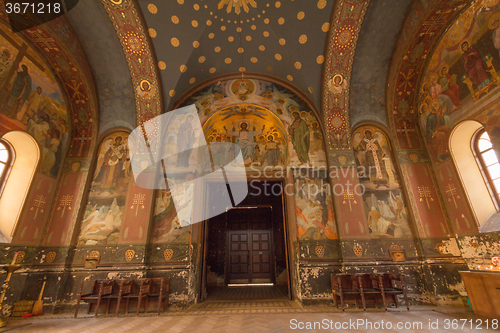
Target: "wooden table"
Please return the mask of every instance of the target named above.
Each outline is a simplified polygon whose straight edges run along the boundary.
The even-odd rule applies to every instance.
[[[473,311],[476,315],[494,319],[500,319],[500,272],[474,271],[461,271],[460,273],[464,282]]]

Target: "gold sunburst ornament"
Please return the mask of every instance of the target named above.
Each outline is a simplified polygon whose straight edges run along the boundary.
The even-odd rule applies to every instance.
[[[227,5],[227,10],[226,8],[227,13],[231,13],[233,6],[235,9],[235,13],[240,15],[241,11],[241,6],[247,14],[249,11],[249,5],[250,5],[254,8],[258,7],[255,1],[256,0],[221,0],[218,5],[218,9],[222,9],[223,7]]]

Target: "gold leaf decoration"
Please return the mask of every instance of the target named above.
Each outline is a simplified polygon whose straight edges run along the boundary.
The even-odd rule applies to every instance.
[[[173,257],[174,251],[175,250],[171,249],[167,248],[169,249],[165,249],[163,255],[164,253],[164,257],[166,261],[168,261]]]
[[[125,259],[128,263],[129,262],[133,259],[135,254],[135,250],[131,249],[130,249],[125,252]]]
[[[218,10],[223,9],[226,5],[227,7],[226,9],[227,13],[231,13],[231,12],[233,8],[234,7],[236,15],[241,13],[241,7],[247,14],[249,11],[249,5],[256,9],[257,5],[255,1],[256,0],[221,0],[218,5]]]
[[[363,254],[363,248],[360,244],[356,243],[353,247],[353,251],[354,253],[357,257],[361,257]]]
[[[20,251],[17,256],[16,261],[15,263],[18,264],[22,262],[24,260],[25,256],[26,255],[24,251]]]
[[[318,256],[318,257],[322,258],[324,256],[325,252],[325,250],[323,246],[316,246],[315,248],[315,252]]]
[[[55,259],[57,255],[56,252],[52,251],[48,252],[48,253],[46,257],[46,262],[48,263],[52,263]]]

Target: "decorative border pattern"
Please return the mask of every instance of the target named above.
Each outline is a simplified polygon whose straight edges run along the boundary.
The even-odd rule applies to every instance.
[[[145,30],[146,25],[134,0],[101,0],[111,20],[116,31],[124,52],[129,68],[135,94],[136,108],[136,121],[138,126],[144,122],[161,114],[163,109],[163,101],[161,93],[161,84],[151,41]]]
[[[359,34],[370,0],[358,0],[356,1],[338,0],[335,6],[330,25],[329,39],[326,54],[323,73],[322,96],[322,107],[326,126],[327,146],[332,150],[351,149],[349,109],[349,88],[351,72],[356,46]],[[333,77],[340,75],[343,83],[340,91],[332,91],[330,88]]]

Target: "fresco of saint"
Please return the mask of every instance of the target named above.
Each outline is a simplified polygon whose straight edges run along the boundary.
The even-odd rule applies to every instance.
[[[295,194],[297,225],[297,232],[300,240],[338,239],[336,229],[332,198],[326,180],[321,178],[309,178],[305,175],[296,174],[294,178],[295,186]]]
[[[37,52],[29,47],[25,49],[19,49],[18,45],[26,44],[20,35],[12,33],[8,27],[0,24],[0,29],[4,31],[0,37],[0,131],[16,129],[25,131],[35,138],[40,147],[40,164],[39,173],[54,178],[58,175],[64,155],[68,146],[69,126],[69,118],[64,99],[56,80],[43,60],[38,56]],[[5,34],[11,36],[11,40],[4,39]]]
[[[478,50],[470,46],[468,42],[466,41],[461,44],[461,48],[463,51],[463,65],[466,72],[468,76],[474,85],[479,89],[487,85],[490,81],[487,71],[491,69],[491,67],[488,67],[483,58]]]
[[[291,141],[294,148],[296,152],[301,165],[309,162],[310,135],[309,127],[305,121],[301,117],[300,112],[293,112],[294,121],[290,126],[289,133],[291,137]]]
[[[408,223],[409,215],[401,190],[399,183],[398,176],[391,152],[390,142],[385,134],[381,130],[374,126],[365,125],[354,130],[352,142],[356,153],[356,162],[360,170],[365,172],[360,179],[360,184],[363,189],[363,200],[366,219],[365,220],[372,238],[404,238],[411,237],[411,230]]]
[[[125,202],[127,195],[128,184],[130,180],[130,167],[127,141],[128,137],[128,133],[124,132],[117,132],[110,135],[103,140],[98,149],[98,156],[85,212],[81,225],[81,229],[78,241],[78,245],[101,245],[114,244],[118,243],[121,229],[124,221],[125,209]]]
[[[248,130],[248,123],[243,121],[240,125],[240,131],[233,131],[235,130],[229,131],[224,125],[227,135],[236,137],[235,143],[238,144],[241,149],[242,154],[245,164],[250,164],[254,159],[256,142],[255,144],[255,136],[260,135],[265,128],[264,124],[262,130],[255,131],[255,128],[251,131]]]

